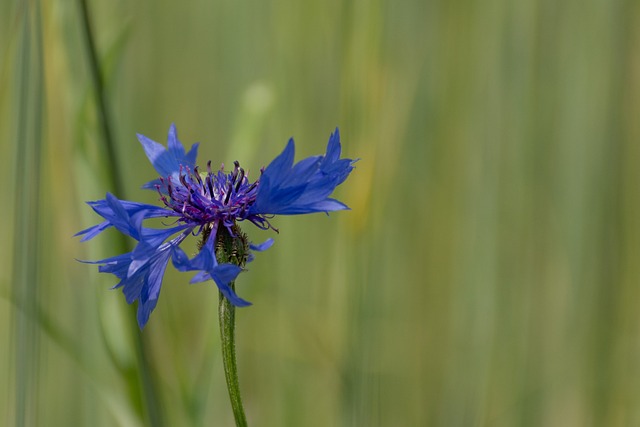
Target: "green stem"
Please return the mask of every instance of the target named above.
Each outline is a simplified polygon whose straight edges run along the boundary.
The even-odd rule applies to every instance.
[[[219,318],[221,337],[221,343],[225,376],[232,408],[237,427],[246,427],[247,423],[242,403],[238,379],[235,349],[235,308],[220,292],[219,301]],[[234,282],[229,285],[234,289]]]
[[[219,321],[221,336],[221,344],[224,368],[228,391],[237,427],[246,427],[247,423],[243,407],[240,393],[235,350],[235,307],[220,292],[219,299]],[[246,236],[237,225],[232,226],[233,236],[225,226],[220,225],[217,229],[216,236],[216,257],[219,263],[231,263],[242,268],[246,263],[249,252],[249,244]],[[212,229],[208,227],[203,234],[203,244],[207,239]],[[228,284],[235,293],[235,281]]]
[[[111,180],[111,184],[116,195],[122,197],[124,192],[124,186],[121,179],[120,167],[117,157],[115,143],[112,134],[112,128],[110,112],[108,108],[106,90],[103,75],[102,75],[95,42],[89,7],[86,0],[79,0],[81,15],[82,30],[86,45],[88,62],[92,84],[94,88],[97,107],[97,113],[104,144],[106,151],[107,161],[112,172],[109,176]]]

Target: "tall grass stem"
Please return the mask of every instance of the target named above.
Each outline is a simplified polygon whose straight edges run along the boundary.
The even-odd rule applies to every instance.
[[[116,146],[113,136],[111,116],[109,110],[105,85],[97,52],[89,7],[87,0],[79,0],[81,12],[81,21],[83,34],[92,82],[95,92],[97,110],[104,146],[106,151],[110,183],[114,191],[119,197],[123,197],[125,192],[119,165]],[[138,375],[139,387],[144,399],[144,408],[138,408],[152,426],[163,426],[163,419],[158,394],[152,377],[147,348],[141,333],[137,326],[135,308],[131,306],[130,314],[131,320],[127,323],[131,326],[135,344],[136,357],[139,369]],[[125,252],[130,251],[130,246],[125,237],[120,235],[117,245]]]

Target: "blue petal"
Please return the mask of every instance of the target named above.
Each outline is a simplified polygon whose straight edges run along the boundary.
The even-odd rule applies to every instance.
[[[332,133],[328,141],[327,150],[324,162],[325,164],[329,164],[335,162],[340,158],[341,150],[340,137],[339,130],[340,129],[336,128],[334,133]]]
[[[293,140],[289,141],[285,149],[265,170],[260,180],[256,200],[249,211],[249,215],[265,215],[276,214],[289,215],[331,211],[349,209],[346,205],[329,197],[336,187],[345,180],[353,169],[354,160],[348,159],[340,159],[341,151],[339,131],[338,128],[329,138],[325,156],[313,156],[302,160],[292,167],[294,152],[294,145]]]
[[[214,280],[222,282],[226,284],[234,281],[242,270],[239,266],[234,265],[232,264],[226,263],[217,265],[213,270],[213,276]]]
[[[170,251],[167,249],[163,256],[159,256],[157,261],[153,263],[150,263],[149,273],[140,293],[137,314],[137,318],[140,328],[143,328],[146,324],[152,311],[156,306],[160,292],[163,278],[170,255]]]
[[[166,195],[166,191],[163,187],[162,181],[159,179],[155,179],[144,184],[141,188],[146,189],[156,190],[159,186],[161,191]]]
[[[216,230],[217,226],[211,232],[209,237],[199,252],[194,258],[190,259],[180,248],[176,248],[173,253],[172,260],[174,267],[180,271],[196,271],[201,270],[192,279],[189,283],[196,283],[213,279],[221,293],[234,305],[240,307],[246,306],[252,304],[247,301],[237,296],[228,284],[235,280],[242,269],[234,264],[218,264],[214,252],[214,245]]]
[[[150,316],[152,312],[155,308],[157,304],[158,298],[148,299],[144,301],[141,299],[138,306],[137,313],[137,319],[140,329],[142,330],[148,321]]]
[[[182,272],[202,270],[205,271],[209,271],[217,266],[217,262],[212,252],[206,248],[206,244],[199,253],[195,257],[191,259],[179,248],[175,251],[172,259],[174,267],[178,270]]]
[[[280,214],[283,209],[294,204],[304,193],[307,188],[307,184],[303,183],[298,185],[293,185],[282,188],[283,184],[279,182],[272,183],[272,179],[268,176],[261,177],[256,201],[250,210],[250,213],[271,214]]]
[[[292,166],[295,154],[295,146],[293,138],[290,138],[285,148],[280,155],[279,155],[268,165],[263,174],[263,176],[272,177],[279,177],[284,175],[288,173]]]
[[[147,218],[163,217],[174,216],[178,216],[180,215],[171,210],[158,206],[123,200],[119,200],[120,203],[130,216],[142,211],[145,213],[143,217]],[[104,216],[102,213],[111,214],[111,210],[106,199],[102,200],[87,202],[97,213]]]
[[[171,164],[167,155],[166,156],[167,151],[164,146],[141,134],[136,134],[139,141],[142,145],[147,157],[158,173],[166,177],[165,171],[171,168]]]
[[[91,239],[112,225],[107,221],[105,221],[97,225],[90,227],[75,234],[74,236],[84,235],[85,236],[79,241],[83,242]]]
[[[139,240],[139,234],[142,218],[136,216],[134,221],[132,218],[124,208],[118,199],[110,193],[107,193],[106,198],[107,204],[110,210],[104,217],[119,231],[138,240]]]
[[[194,284],[212,280],[212,279],[208,272],[204,271],[200,271],[191,279],[189,283]]]
[[[169,209],[156,206],[123,200],[119,200],[109,193],[105,199],[96,201],[88,202],[94,211],[107,220],[97,225],[88,228],[77,233],[76,236],[85,235],[80,241],[86,241],[91,239],[113,225],[112,220],[121,224],[127,231],[123,233],[130,235],[131,228],[135,229],[135,225],[130,223],[132,216],[136,221],[151,218],[176,216],[180,215]],[[119,207],[115,210],[111,207],[115,203],[119,203]],[[129,218],[121,212],[123,208],[126,212]]]
[[[168,150],[162,145],[141,134],[137,134],[138,139],[142,145],[146,155],[160,176],[164,177],[173,176],[178,183],[178,177],[181,165],[193,169],[197,158],[198,143],[193,144],[189,152],[185,154],[185,149],[178,137],[176,128],[173,123],[169,130],[167,146]],[[159,181],[152,181],[144,185],[144,188],[155,188],[155,184]]]
[[[176,127],[173,122],[170,126],[167,143],[168,151],[172,153],[176,158],[184,158],[185,154],[185,150],[182,144],[179,140],[177,135],[177,131]]]
[[[143,241],[131,252],[98,261],[88,262],[94,264],[101,264],[98,271],[113,274],[121,280],[114,288],[121,288],[128,304],[138,300],[137,320],[141,329],[145,326],[151,313],[155,307],[160,293],[162,281],[168,262],[172,254],[189,232],[187,231],[168,242],[162,243],[154,247]]]
[[[124,254],[108,258],[102,260],[94,261],[79,260],[80,262],[90,264],[103,264],[99,266],[99,272],[110,273],[116,275],[120,279],[126,278],[131,258],[131,254],[129,253]]]
[[[218,225],[215,222],[207,240],[199,252],[194,258],[190,259],[187,256],[179,247],[175,252],[173,258],[173,263],[176,269],[183,272],[200,270],[209,271],[213,269],[218,265],[214,251],[214,243]]]
[[[240,307],[245,307],[253,304],[239,297],[238,297],[228,284],[217,280],[215,276],[213,276],[214,280],[220,291],[227,299],[229,301],[235,306]]]
[[[264,251],[268,249],[273,245],[274,241],[274,239],[270,238],[264,242],[260,244],[254,245],[256,244],[250,244],[250,249],[254,251]]]
[[[317,172],[323,160],[323,156],[313,156],[302,160],[297,163],[293,168],[290,174],[290,178],[294,178],[297,183],[301,183],[308,182]]]
[[[175,234],[186,229],[190,231],[194,228],[192,225],[182,224],[175,227],[170,228],[166,229],[155,229],[143,227],[141,231],[141,239],[139,244],[135,251],[138,251],[138,248],[143,248],[146,246],[153,248],[157,247],[170,237]]]
[[[324,212],[325,213],[341,210],[351,210],[348,206],[337,200],[329,198],[314,202],[310,202],[303,205],[299,204],[293,205],[282,209],[278,214],[287,215],[292,215]]]

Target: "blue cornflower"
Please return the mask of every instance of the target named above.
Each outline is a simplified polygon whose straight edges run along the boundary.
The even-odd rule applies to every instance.
[[[122,233],[135,239],[138,243],[131,252],[97,261],[85,261],[99,265],[99,271],[114,274],[121,281],[113,288],[121,288],[129,305],[139,299],[137,317],[140,328],[144,327],[157,303],[165,270],[170,259],[178,271],[197,271],[190,284],[213,279],[222,294],[235,306],[248,306],[249,302],[237,296],[231,285],[247,262],[253,260],[249,250],[264,251],[274,243],[272,238],[259,245],[249,244],[236,222],[248,221],[263,229],[275,229],[269,221],[275,215],[287,215],[334,211],[348,209],[346,205],[329,197],[336,187],[344,181],[353,169],[354,159],[340,159],[341,147],[338,129],[329,137],[326,155],[309,157],[294,165],[294,141],[290,139],[283,152],[261,171],[260,178],[252,183],[237,160],[232,171],[227,173],[222,165],[220,171],[214,172],[209,161],[204,173],[196,164],[198,144],[194,144],[187,153],[178,138],[175,125],[171,125],[168,137],[168,148],[140,134],[138,138],[148,158],[161,177],[142,187],[157,191],[163,207],[116,199],[114,195],[107,193],[105,199],[87,203],[106,221],[77,233],[85,242],[112,226]],[[190,259],[179,246],[190,235],[200,236],[199,253]],[[152,218],[167,218],[174,217],[172,226],[162,229],[145,227],[142,221]],[[234,246],[223,247],[226,243],[235,241]]]

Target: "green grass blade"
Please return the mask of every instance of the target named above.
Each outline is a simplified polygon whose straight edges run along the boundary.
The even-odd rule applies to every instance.
[[[32,425],[35,421],[37,415],[34,411],[38,401],[39,343],[39,333],[37,319],[37,312],[39,277],[40,272],[38,268],[39,249],[40,177],[41,149],[42,148],[44,95],[42,66],[42,43],[40,29],[40,18],[39,3],[35,2],[32,8],[26,8],[21,11],[21,37],[17,64],[16,85],[18,89],[15,163],[14,212],[14,237],[13,244],[14,252],[12,276],[13,298],[22,309],[13,311],[15,364],[15,421],[17,426]]]

